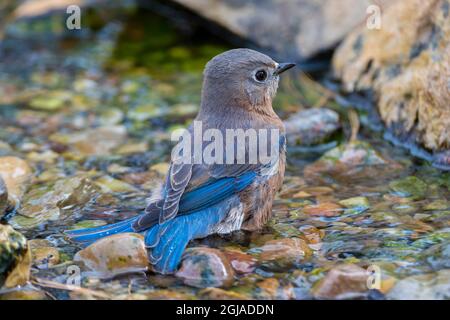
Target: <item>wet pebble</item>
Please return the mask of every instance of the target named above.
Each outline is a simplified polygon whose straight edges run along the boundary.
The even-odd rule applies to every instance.
[[[2,294],[0,294],[0,300],[48,300],[49,298],[46,294],[45,292],[39,290],[31,289],[25,289],[21,290],[17,290],[9,292]]]
[[[243,274],[250,273],[254,271],[257,260],[252,256],[241,251],[233,249],[229,249],[222,251],[230,262],[234,270],[239,274]]]
[[[252,250],[260,253],[259,258],[262,262],[271,261],[284,261],[290,263],[296,263],[301,261],[310,256],[312,252],[305,240],[298,238],[292,237],[294,238],[288,238],[268,241],[261,247]]]
[[[18,229],[29,229],[34,228],[45,222],[57,220],[63,217],[63,214],[68,213],[76,206],[83,205],[99,196],[99,189],[89,178],[84,175],[80,175],[74,177],[66,178],[38,186],[27,193],[23,199],[23,204],[16,215],[10,219],[9,223]]]
[[[410,176],[399,180],[392,181],[389,185],[390,189],[398,195],[402,197],[409,197],[413,199],[420,199],[424,197],[426,193],[427,189],[427,184],[420,179],[414,176]]]
[[[332,110],[324,108],[314,108],[312,109],[303,110],[293,115],[285,121],[286,132],[289,143],[300,145],[309,146],[325,143],[340,127],[339,114]]]
[[[0,224],[0,287],[3,286],[9,288],[25,284],[29,279],[30,273],[31,257],[30,250],[28,246],[26,238],[20,233],[14,230],[11,226]]]
[[[226,290],[219,288],[206,288],[201,290],[198,294],[200,299],[215,300],[248,300],[251,298],[249,296],[234,291]]]
[[[48,268],[57,265],[60,261],[60,257],[59,250],[51,245],[49,241],[41,239],[34,239],[29,241],[29,245],[31,250],[32,258],[32,263],[36,266],[41,269]]]
[[[446,300],[450,299],[450,270],[446,269],[437,272],[412,276],[403,279],[397,282],[387,295],[387,299],[398,300]]]
[[[360,297],[368,291],[367,282],[369,274],[365,269],[353,264],[343,264],[335,267],[330,270],[323,279],[313,286],[312,293],[315,298],[322,299],[338,299],[355,298]]]
[[[32,175],[32,171],[30,167],[27,162],[19,158],[15,157],[8,156],[6,157],[0,157],[0,176],[2,177],[7,189],[8,193],[8,197],[10,204],[14,206],[18,206],[31,179]]]
[[[274,299],[281,300],[287,300],[294,299],[295,297],[293,286],[290,284],[282,285],[278,279],[274,278],[269,278],[264,280],[257,283],[255,295],[257,299],[274,300]]]
[[[76,253],[74,257],[74,261],[82,261],[91,270],[96,272],[96,276],[103,278],[109,278],[121,274],[145,271],[148,269],[148,261],[147,252],[144,241],[143,236],[138,234],[130,233],[123,233],[106,237],[95,242],[84,249]]]
[[[175,275],[183,280],[186,285],[200,288],[229,286],[233,282],[234,276],[234,271],[226,256],[220,251],[216,249],[203,247],[197,247],[186,250],[180,268]]]
[[[341,206],[335,203],[331,202],[323,202],[325,203],[321,203],[313,205],[308,205],[303,208],[303,212],[308,215],[317,216],[329,217],[333,217],[341,215],[343,212],[343,210]]]

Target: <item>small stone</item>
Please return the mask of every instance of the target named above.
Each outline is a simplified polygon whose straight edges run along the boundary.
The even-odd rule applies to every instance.
[[[132,120],[139,121],[141,122],[162,115],[161,110],[156,106],[152,104],[148,104],[144,105],[140,105],[133,109],[128,112],[128,117]]]
[[[0,300],[48,300],[48,298],[44,291],[34,290],[25,289],[23,290],[19,290],[6,293],[0,295]]]
[[[313,196],[311,194],[304,191],[300,191],[298,192],[293,195],[292,194],[292,198],[297,199],[309,198]]]
[[[313,226],[309,225],[304,225],[299,228],[299,229],[304,237],[308,242],[310,244],[319,244],[325,235],[325,232]]]
[[[124,233],[103,238],[95,242],[84,249],[76,253],[74,257],[74,261],[82,261],[90,270],[95,271],[100,278],[109,278],[121,274],[147,271],[149,266],[148,262],[147,251],[145,245],[143,236],[139,234],[129,233]]]
[[[0,288],[3,286],[7,288],[11,288],[20,285],[24,285],[29,279],[30,274],[31,258],[30,250],[25,237],[20,233],[14,230],[11,226],[0,224]]]
[[[247,296],[243,294],[232,291],[226,290],[219,288],[206,288],[201,290],[198,294],[200,298],[200,299],[219,300],[250,300],[250,297]]]
[[[54,111],[59,109],[63,107],[70,100],[71,96],[71,92],[57,90],[43,94],[32,99],[29,104],[31,108],[39,110],[50,111]]]
[[[54,247],[52,247],[48,241],[39,239],[29,240],[29,244],[31,251],[32,259],[32,263],[41,269],[46,268],[57,265],[60,261],[60,257],[58,249]]]
[[[119,164],[114,163],[110,165],[109,165],[107,169],[108,173],[115,174],[123,174],[128,172],[132,169],[131,168],[119,165]]]
[[[32,152],[27,155],[27,159],[28,161],[38,163],[38,162],[42,163],[51,164],[55,163],[58,158],[59,158],[59,154],[51,150],[46,150],[48,151],[40,152],[41,153],[36,152]]]
[[[366,208],[370,207],[370,205],[368,199],[365,197],[355,197],[351,198],[339,201],[339,204],[347,208],[358,207],[366,207]]]
[[[160,290],[156,290],[145,294],[145,299],[154,300],[192,300],[196,297],[194,297],[188,294],[171,290],[162,289]]]
[[[6,188],[8,192],[9,202],[12,206],[18,206],[30,181],[32,176],[32,172],[29,166],[25,161],[21,159],[16,157],[9,157],[0,157],[0,175],[3,179],[4,183],[6,184]]]
[[[115,179],[110,176],[103,176],[101,177],[95,181],[96,185],[100,187],[104,193],[119,192],[117,193],[133,192],[137,192],[138,190],[133,186],[127,183],[117,179]]]
[[[343,264],[335,267],[330,270],[323,279],[313,286],[312,293],[315,298],[322,299],[338,299],[355,298],[361,296],[368,292],[367,282],[369,274],[365,269],[353,264]]]
[[[342,207],[335,203],[331,202],[325,202],[320,204],[312,205],[308,205],[303,208],[303,212],[306,214],[315,216],[334,217],[339,215],[343,213],[343,211]]]
[[[216,249],[203,247],[198,247],[194,248],[190,248],[185,252],[180,269],[176,272],[176,276],[183,279],[184,283],[190,286],[201,288],[212,287],[217,287],[228,286],[233,282],[234,276],[234,272],[230,263],[222,252]]]
[[[257,288],[256,295],[257,299],[269,299],[271,300],[275,299],[280,300],[288,300],[296,298],[294,292],[292,285],[282,286],[278,280],[274,278],[269,278],[257,283]]]
[[[149,147],[147,142],[141,142],[139,143],[125,144],[116,149],[115,153],[122,155],[127,155],[137,153],[143,153],[147,151],[148,151]]]
[[[389,185],[390,189],[394,191],[394,192],[402,197],[410,197],[414,199],[422,199],[425,195],[427,190],[427,186],[425,182],[418,178],[414,176],[410,176],[399,180],[392,181]]]
[[[450,208],[450,204],[447,200],[441,199],[430,202],[422,208],[426,211],[443,210],[449,209]]]
[[[230,262],[234,270],[239,274],[243,274],[250,273],[254,271],[257,260],[253,257],[250,255],[237,250],[232,249],[234,250],[226,250],[223,252],[227,258]]]
[[[108,109],[104,111],[100,114],[98,119],[99,123],[103,126],[110,126],[119,124],[123,121],[124,115],[122,111],[120,109],[116,108],[108,108]]]
[[[166,162],[162,162],[153,165],[148,169],[162,176],[163,178],[167,173],[169,169],[170,165],[170,164]]]
[[[127,135],[127,131],[125,127],[120,125],[114,126],[105,126],[69,134],[57,134],[50,136],[50,140],[65,145],[69,145],[72,149],[73,153],[80,157],[93,156],[100,156],[109,155],[113,149],[117,148],[125,142]]]
[[[295,114],[285,121],[286,132],[288,139],[286,140],[290,143],[299,145],[310,146],[324,143],[340,128],[339,115],[338,113],[332,110],[323,108],[313,108],[311,109],[303,110]]]
[[[446,300],[450,299],[450,270],[446,269],[437,272],[412,276],[399,280],[391,290],[387,294],[387,299],[398,300]]]
[[[90,179],[83,175],[62,179],[39,186],[29,191],[23,199],[23,204],[16,215],[9,220],[9,223],[18,229],[29,229],[34,228],[43,223],[60,219],[62,215],[68,212],[75,207],[82,205],[98,197],[100,193],[98,187],[94,185]]]
[[[273,240],[267,241],[263,246],[256,249],[255,250],[260,253],[259,259],[263,261],[286,260],[290,262],[299,262],[310,256],[312,254],[311,250],[303,239],[297,238],[283,238],[285,239]]]

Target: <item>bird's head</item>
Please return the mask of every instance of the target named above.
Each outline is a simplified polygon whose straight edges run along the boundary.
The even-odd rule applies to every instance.
[[[204,72],[204,78],[202,100],[202,108],[214,109],[221,108],[227,109],[232,108],[241,108],[264,113],[272,111],[272,100],[275,96],[278,87],[279,75],[283,72],[295,66],[293,63],[278,63],[266,55],[250,49],[233,49],[220,54],[216,56],[207,63]],[[232,112],[234,110],[224,110]]]

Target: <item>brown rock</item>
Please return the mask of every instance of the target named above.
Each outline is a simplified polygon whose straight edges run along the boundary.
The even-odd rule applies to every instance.
[[[284,238],[286,239],[272,240],[266,242],[263,246],[259,248],[260,254],[260,260],[264,261],[283,260],[288,260],[294,262],[298,262],[303,260],[311,255],[311,250],[303,239],[297,238]]]
[[[244,274],[253,272],[255,268],[256,263],[256,259],[250,255],[237,250],[225,250],[224,253],[227,258],[230,262],[234,270],[239,274]]]
[[[225,290],[218,288],[205,288],[198,293],[200,298],[202,299],[217,300],[249,300],[250,298],[242,294],[232,291]]]
[[[14,291],[6,293],[0,295],[0,300],[48,300],[48,298],[45,292],[36,290],[16,290],[18,291]]]
[[[320,243],[322,239],[325,235],[325,232],[311,225],[305,225],[299,228],[299,229],[302,233],[305,239],[311,244],[315,244]]]
[[[9,201],[13,206],[17,206],[23,196],[29,182],[32,176],[32,171],[28,164],[23,160],[19,158],[10,156],[0,157],[0,175],[6,185],[8,193],[8,197]]]
[[[341,206],[335,203],[329,202],[326,202],[314,205],[309,205],[305,206],[303,210],[305,214],[316,216],[332,217],[337,216],[343,213],[343,210]]]
[[[28,241],[31,251],[32,259],[32,263],[40,268],[47,268],[56,265],[60,262],[60,257],[58,249],[54,247],[52,247],[49,241],[40,239],[36,239]]]
[[[330,270],[323,279],[318,282],[312,289],[312,293],[315,298],[322,299],[340,299],[351,298],[360,296],[368,291],[367,281],[370,274],[365,269],[353,264],[343,264],[335,267]]]
[[[176,275],[178,277],[183,279],[185,284],[199,288],[227,286],[233,282],[234,276],[234,272],[230,263],[224,254],[220,251],[216,249],[203,247],[197,247],[186,250],[181,266]]]
[[[148,263],[147,252],[144,241],[143,236],[139,234],[129,233],[124,233],[113,235],[99,240],[77,253],[74,258],[74,261],[82,261],[91,270],[98,272],[99,277],[106,278],[120,274],[144,271],[148,270]]]
[[[257,291],[256,295],[258,299],[267,299],[288,300],[296,298],[294,292],[292,285],[283,286],[277,279],[273,278],[269,278],[257,283]]]
[[[448,79],[450,75],[450,35],[449,0],[413,0],[409,1],[398,1],[383,13],[381,30],[370,30],[364,26],[349,35],[337,51],[333,61],[334,72],[342,81],[346,91],[372,91],[380,114],[386,125],[401,139],[408,138],[437,153],[450,148],[450,110],[447,105],[450,100],[450,91],[448,85]],[[450,157],[444,155],[435,161],[443,161],[450,166]]]

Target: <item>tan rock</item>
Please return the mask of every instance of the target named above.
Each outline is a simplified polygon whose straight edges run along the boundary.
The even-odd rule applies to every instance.
[[[264,261],[285,260],[296,262],[302,261],[304,259],[310,256],[312,252],[305,241],[299,238],[284,238],[286,239],[273,240],[267,241],[263,246],[259,248],[260,252],[260,260]]]
[[[325,203],[321,203],[314,205],[309,205],[305,206],[303,210],[305,214],[316,216],[332,217],[337,216],[343,213],[343,210],[341,206],[335,203],[331,202],[323,202]]]
[[[32,171],[27,162],[19,158],[10,156],[0,157],[0,175],[3,179],[5,184],[8,191],[8,197],[9,201],[12,205],[17,206],[20,202],[23,196],[29,182],[32,176]]]
[[[369,274],[365,269],[353,264],[342,264],[331,269],[322,280],[321,280],[313,287],[312,292],[314,297],[320,299],[342,299],[356,297],[365,293],[369,290],[367,284]]]
[[[99,240],[77,253],[74,258],[74,261],[82,261],[90,269],[97,272],[99,277],[106,278],[120,274],[144,271],[148,270],[148,261],[147,252],[144,241],[143,236],[139,234],[129,233],[124,233],[113,235]]]
[[[233,250],[229,249],[231,250],[225,250],[224,253],[227,258],[230,262],[234,270],[239,274],[243,274],[250,273],[254,271],[257,260],[255,258],[250,255],[237,250]]]
[[[450,21],[448,8],[450,0],[412,0],[408,1],[398,1],[387,9],[382,15],[382,26],[380,30],[370,30],[364,26],[349,35],[334,55],[333,66],[336,76],[342,80],[344,88],[348,91],[372,91],[380,114],[386,125],[400,138],[412,137],[414,141],[431,150],[436,152],[450,149],[450,111],[448,104],[450,97],[448,82],[450,75]],[[450,164],[449,156],[435,159]]]

